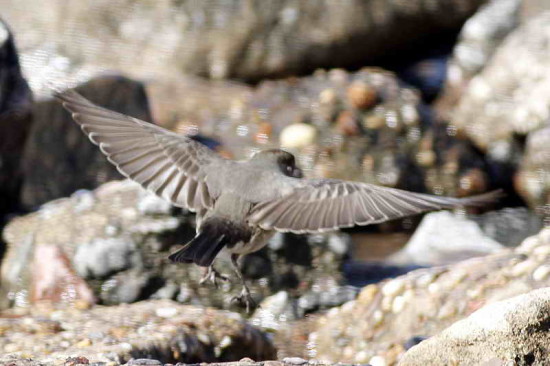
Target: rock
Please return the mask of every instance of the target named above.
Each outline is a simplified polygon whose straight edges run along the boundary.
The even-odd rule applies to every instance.
[[[398,365],[419,365],[468,364],[472,365],[497,360],[503,365],[509,362],[516,364],[544,364],[548,360],[550,337],[546,324],[550,321],[550,288],[536,290],[513,298],[488,305],[475,312],[466,318],[455,323],[437,335],[410,349],[402,358]]]
[[[5,214],[16,211],[19,207],[19,192],[24,178],[20,167],[25,143],[31,124],[31,117],[32,95],[27,83],[23,77],[20,69],[18,55],[12,34],[5,23],[0,20],[0,226],[3,225]]]
[[[391,264],[433,266],[452,263],[464,260],[468,258],[490,254],[502,250],[503,246],[483,233],[480,227],[475,222],[446,211],[430,213],[426,215],[405,247],[387,259]]]
[[[447,77],[443,94],[436,103],[437,110],[443,119],[448,119],[450,111],[458,102],[464,91],[473,77],[478,74],[491,59],[497,48],[509,33],[513,31],[519,24],[522,1],[518,0],[491,0],[479,8],[475,14],[467,20],[461,30],[451,58],[448,63]]]
[[[531,19],[508,35],[500,45],[489,63],[469,84],[456,108],[451,115],[453,125],[458,129],[458,133],[466,135],[478,146],[498,161],[517,162],[518,157],[514,155],[514,134],[525,135],[542,128],[548,126],[550,103],[546,97],[550,89],[550,79],[548,75],[550,44],[550,12],[545,12]]]
[[[238,361],[218,363],[218,362],[210,364],[205,362],[200,364],[207,366],[287,366],[294,364],[285,360],[281,361],[267,361],[255,362],[247,357]],[[16,356],[8,356],[4,357],[0,356],[0,362],[15,366],[57,366],[61,360],[51,361],[37,360],[27,359]],[[340,364],[332,364],[312,359],[304,361],[303,365],[314,366],[335,366]],[[160,361],[153,359],[141,359],[128,362],[126,365],[136,365],[135,361],[144,362],[139,364],[143,365],[144,363],[149,362],[156,365]],[[95,366],[119,366],[123,364],[117,362],[111,361],[107,363],[98,362],[92,364]],[[177,363],[176,366],[185,366],[185,363]],[[300,359],[296,357],[289,357],[289,360]],[[74,366],[74,364],[67,363],[68,366]],[[73,358],[69,361],[72,362]]]
[[[481,258],[474,258],[450,265],[416,270],[391,280],[369,285],[362,289],[355,301],[333,309],[319,319],[309,338],[309,344],[314,357],[326,360],[344,362],[362,362],[354,357],[361,354],[361,359],[369,360],[373,357],[380,356],[390,364],[402,355],[409,340],[414,337],[432,337],[447,327],[486,305],[537,289],[550,286],[548,263],[550,256],[550,227],[546,227],[536,235],[525,239],[519,247],[512,249],[505,249]],[[492,321],[493,316],[486,316],[487,321]]]
[[[56,99],[50,98],[36,103],[33,109],[34,121],[25,148],[23,166],[25,179],[22,190],[22,203],[28,208],[34,208],[53,199],[69,195],[79,189],[92,189],[110,180],[122,178],[113,165],[109,163],[97,147],[90,142],[73,120],[71,116]],[[142,84],[123,77],[115,76],[107,76],[92,80],[76,88],[84,96],[104,107],[151,122],[147,99]]]
[[[537,234],[543,227],[543,222],[541,216],[526,208],[522,207],[506,208],[501,210],[491,211],[481,215],[469,215],[468,218],[478,224],[484,233],[486,235],[502,245],[512,247],[516,246],[528,237]]]
[[[50,0],[37,5],[24,2],[4,7],[5,17],[11,21],[17,33],[21,34],[22,44],[29,53],[25,62],[31,75],[67,68],[72,61],[76,63],[75,77],[89,71],[91,65],[97,68],[124,71],[130,75],[151,78],[181,74],[207,76],[214,79],[235,78],[256,81],[261,79],[308,73],[319,67],[345,67],[377,63],[391,53],[407,56],[424,45],[437,42],[436,34],[454,33],[483,1],[479,0],[466,0],[458,4],[452,0],[422,1],[407,5],[399,3],[355,0],[348,3],[335,5],[329,1],[307,3],[285,0],[273,1],[269,7],[244,1],[227,2],[212,0],[206,3],[161,1],[144,3],[128,0],[115,6],[109,2],[97,2],[81,7],[65,7],[57,0]],[[94,32],[99,26],[104,31]],[[45,13],[53,15],[44,18]]]
[[[541,216],[545,218],[547,224],[550,224],[550,126],[540,130],[530,133],[527,140],[524,156],[519,166],[515,179],[515,187],[524,200]]]
[[[99,306],[86,310],[71,309],[53,311],[29,307],[23,314],[9,318],[4,317],[0,319],[0,327],[2,334],[0,341],[0,349],[4,359],[11,355],[49,362],[62,362],[69,357],[77,357],[87,359],[89,363],[104,362],[126,363],[136,365],[183,362],[190,363],[237,360],[246,356],[263,360],[275,357],[275,350],[271,342],[265,334],[245,322],[238,314],[210,309],[182,305],[172,301],[144,301],[136,304],[107,307]],[[170,317],[159,316],[158,309],[173,309]]]
[[[230,299],[241,287],[233,276],[229,259],[222,256],[215,262],[218,270],[230,275],[231,282],[223,283],[220,289],[199,284],[204,272],[198,266],[173,264],[167,258],[169,254],[191,239],[195,233],[195,216],[172,208],[162,200],[129,181],[106,183],[93,191],[80,190],[70,197],[50,202],[34,213],[16,218],[9,223],[3,233],[8,248],[1,275],[2,307],[27,306],[31,303],[48,301],[57,306],[87,306],[97,302],[104,304],[127,303],[150,298],[175,299],[182,302],[227,308],[232,306]],[[332,234],[311,236],[283,234],[276,235],[269,247],[243,258],[241,269],[250,283],[253,295],[258,301],[280,291],[293,291],[293,296],[298,298],[306,294],[314,287],[329,293],[344,283],[340,268],[351,246],[348,234]],[[338,305],[337,301],[323,303],[322,307]],[[41,260],[47,251],[48,261]]]

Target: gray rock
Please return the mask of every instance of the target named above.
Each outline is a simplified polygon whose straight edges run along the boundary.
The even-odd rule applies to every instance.
[[[472,365],[497,360],[502,364],[512,363],[522,365],[543,365],[547,363],[550,350],[550,336],[547,325],[550,321],[550,289],[546,288],[532,291],[526,294],[488,305],[475,312],[465,319],[457,322],[439,334],[411,348],[403,357],[399,363],[400,366],[457,364]]]
[[[10,318],[0,318],[0,327],[5,330],[0,340],[0,365],[12,355],[20,355],[23,351],[26,358],[39,361],[43,364],[64,364],[68,357],[74,357],[73,364],[100,362],[135,365],[154,365],[181,362],[189,363],[237,360],[247,356],[263,360],[276,358],[275,348],[266,334],[245,322],[239,314],[199,307],[181,305],[172,301],[148,301],[127,305],[109,306],[97,306],[90,309],[74,309],[53,311],[42,311],[36,308],[27,308],[26,312]],[[103,333],[103,338],[92,337],[92,333],[96,334]]]
[[[115,238],[96,239],[90,242],[79,245],[76,250],[73,260],[73,265],[78,274],[83,277],[88,279],[92,278],[104,278],[112,274],[141,264],[141,259],[134,242],[130,237],[117,237]]]
[[[441,211],[427,214],[405,247],[388,258],[389,263],[402,264],[411,264],[427,266],[432,266],[453,263],[473,257],[487,255],[503,249],[502,245],[485,234],[476,222],[470,220],[447,211]]]
[[[465,20],[482,4],[483,0],[464,0],[459,3],[451,0],[424,0],[411,3],[368,1],[355,0],[342,3],[328,0],[309,2],[290,0],[271,1],[269,7],[260,2],[210,0],[205,2],[183,1],[141,1],[127,0],[116,4],[106,1],[97,1],[78,7],[65,7],[62,0],[50,0],[37,3],[23,1],[16,4],[6,4],[2,10],[21,36],[22,44],[28,52],[25,62],[29,75],[35,75],[38,87],[47,73],[58,76],[68,68],[77,68],[72,74],[75,79],[87,74],[92,68],[124,71],[133,76],[155,78],[161,76],[168,77],[182,73],[218,78],[235,78],[251,80],[310,72],[319,67],[342,67],[373,63],[386,56],[390,50],[394,54],[407,55],[411,48],[431,42],[434,34],[457,31]]]
[[[541,216],[526,208],[521,207],[515,208],[506,208],[501,210],[488,212],[482,215],[476,216],[469,216],[470,219],[478,223],[485,234],[499,243],[506,246],[513,247],[517,246],[527,237],[534,235],[542,229],[543,223]]]

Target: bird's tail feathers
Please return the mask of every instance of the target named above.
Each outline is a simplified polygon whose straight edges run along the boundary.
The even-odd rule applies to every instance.
[[[226,244],[225,235],[218,236],[209,234],[209,232],[205,231],[199,233],[188,243],[181,249],[169,256],[169,259],[174,262],[187,263],[194,263],[200,266],[210,266],[219,252],[221,251]]]
[[[230,248],[239,242],[248,242],[250,239],[250,233],[243,225],[239,225],[227,219],[214,217],[210,217],[201,224],[199,233],[188,243],[178,251],[170,255],[169,259],[175,262],[188,263],[194,263],[200,266],[210,266],[220,251],[226,246]]]

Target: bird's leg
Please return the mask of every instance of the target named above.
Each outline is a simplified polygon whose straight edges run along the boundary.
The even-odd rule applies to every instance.
[[[242,285],[242,289],[240,294],[238,296],[234,296],[230,301],[238,301],[245,304],[247,313],[250,313],[251,308],[256,308],[257,306],[256,302],[254,301],[252,297],[249,289],[240,270],[238,265],[238,261],[239,255],[237,254],[231,254],[231,261],[234,269]]]
[[[213,283],[215,287],[218,288],[218,284],[217,280],[219,279],[223,281],[228,281],[229,279],[228,277],[224,275],[219,273],[214,267],[212,263],[207,269],[204,275],[201,279],[199,283],[201,285],[207,282]]]

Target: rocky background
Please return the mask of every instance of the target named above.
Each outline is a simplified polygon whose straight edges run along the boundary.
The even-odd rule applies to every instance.
[[[542,0],[298,1],[139,1],[133,0],[88,2],[0,0],[0,347],[0,365],[159,365],[167,363],[231,362],[227,366],[278,366],[346,363],[374,365],[546,365],[550,357],[550,115],[550,4]],[[121,177],[52,97],[52,89],[74,88],[96,103],[192,137],[225,156],[239,159],[265,148],[282,147],[294,153],[307,176],[348,179],[421,192],[462,197],[502,187],[507,196],[490,208],[435,213],[322,235],[277,234],[265,249],[244,258],[241,266],[259,306],[252,315],[229,300],[239,288],[233,280],[218,287],[199,284],[203,272],[196,266],[171,264],[166,256],[194,236],[195,215],[172,206]],[[230,273],[230,265],[222,258],[217,262],[222,272]]]

